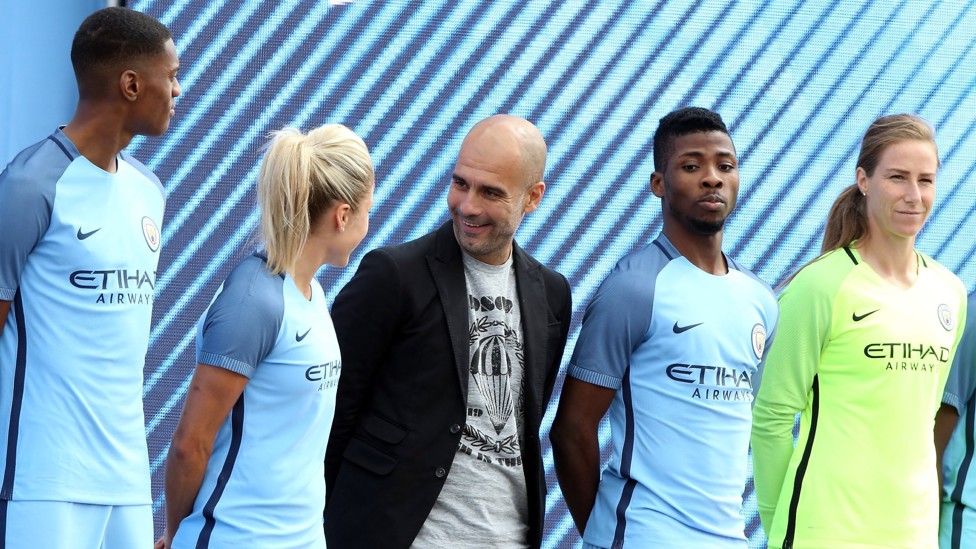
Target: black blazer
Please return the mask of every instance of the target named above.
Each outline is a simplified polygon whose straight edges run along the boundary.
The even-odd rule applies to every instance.
[[[327,494],[325,529],[329,549],[408,548],[419,532],[439,494],[457,451],[467,412],[469,338],[467,293],[460,249],[450,221],[432,233],[405,244],[377,249],[365,255],[356,274],[335,298],[332,313],[343,361],[334,420],[325,460]],[[564,276],[541,265],[516,245],[513,258],[522,320],[525,354],[525,401],[523,467],[528,491],[530,542],[535,548],[541,544],[546,488],[539,435],[541,419],[550,398],[567,337],[572,311],[570,288]]]

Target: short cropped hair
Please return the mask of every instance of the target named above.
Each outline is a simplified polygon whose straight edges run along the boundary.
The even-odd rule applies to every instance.
[[[103,75],[105,70],[115,68],[126,62],[137,58],[162,54],[165,50],[165,44],[172,36],[168,28],[149,15],[121,7],[109,7],[94,12],[83,21],[73,39],[70,56],[76,77],[80,85]]]
[[[669,157],[673,154],[673,143],[675,138],[693,133],[718,131],[729,135],[728,130],[720,115],[708,109],[697,107],[686,107],[672,112],[661,118],[653,139],[653,147],[654,169],[658,172],[664,172]]]

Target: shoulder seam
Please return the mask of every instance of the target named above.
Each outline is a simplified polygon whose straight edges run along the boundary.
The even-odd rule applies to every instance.
[[[55,138],[54,135],[49,135],[48,139],[55,143],[62,151],[66,155],[69,160],[74,161],[75,158],[60,141]]]
[[[668,259],[668,260],[672,260],[674,259],[668,251],[656,240],[655,241],[654,239],[653,244],[658,247],[661,251]]]

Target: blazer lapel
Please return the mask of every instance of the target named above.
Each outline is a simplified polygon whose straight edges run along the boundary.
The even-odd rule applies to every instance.
[[[468,378],[468,360],[470,349],[468,326],[468,298],[461,253],[453,232],[452,223],[449,221],[438,230],[434,252],[427,257],[427,262],[443,308],[449,333],[457,371],[459,386],[464,402],[467,402]]]
[[[516,244],[513,249],[517,289],[519,296],[522,329],[524,340],[523,344],[525,361],[524,366],[524,388],[528,393],[525,403],[533,405],[529,409],[537,413],[526,413],[525,421],[530,422],[531,429],[536,429],[540,420],[546,370],[545,359],[548,355],[548,343],[547,331],[549,322],[545,286],[539,264],[529,256]]]

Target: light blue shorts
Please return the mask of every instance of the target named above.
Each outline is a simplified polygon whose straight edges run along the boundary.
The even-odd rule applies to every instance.
[[[976,546],[976,509],[964,506],[960,506],[957,511],[955,504],[948,502],[942,502],[940,517],[940,549],[963,549]]]
[[[151,504],[140,505],[113,506],[51,501],[0,501],[0,517],[5,519],[0,526],[4,538],[0,539],[0,546],[10,549],[65,548],[73,547],[91,549],[129,549],[152,548],[154,541]]]

